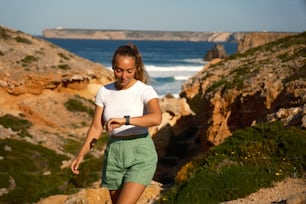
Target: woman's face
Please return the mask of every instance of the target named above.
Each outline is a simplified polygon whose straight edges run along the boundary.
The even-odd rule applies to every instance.
[[[132,85],[135,80],[134,78],[136,70],[135,64],[135,60],[133,57],[127,56],[120,56],[120,55],[116,57],[116,67],[113,68],[114,72],[114,75],[116,80],[116,84],[117,88],[124,89],[128,88]]]

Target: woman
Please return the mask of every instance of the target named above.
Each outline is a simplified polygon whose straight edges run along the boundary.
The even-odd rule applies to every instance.
[[[156,169],[157,159],[157,155],[154,144],[148,132],[148,127],[152,126],[159,125],[161,121],[161,112],[156,91],[150,86],[146,84],[148,77],[140,53],[135,45],[131,44],[127,44],[117,48],[112,59],[112,67],[115,78],[114,82],[101,87],[96,96],[96,106],[94,118],[87,134],[86,139],[80,151],[71,164],[71,169],[74,174],[79,174],[78,168],[84,156],[93,146],[100,136],[105,125],[109,135],[108,141],[103,163],[102,186],[108,189],[113,203],[120,204],[136,203],[143,192],[146,186],[150,184]]]

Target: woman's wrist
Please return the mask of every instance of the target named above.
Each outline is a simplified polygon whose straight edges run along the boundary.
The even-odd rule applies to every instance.
[[[130,125],[130,116],[128,115],[126,115],[124,116],[125,120],[125,125]]]

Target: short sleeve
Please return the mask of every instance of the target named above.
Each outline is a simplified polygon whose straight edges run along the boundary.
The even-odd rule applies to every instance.
[[[157,93],[152,86],[147,85],[143,95],[143,99],[145,103],[148,103],[151,99],[155,98],[159,98]]]
[[[102,95],[103,96],[102,92],[103,94],[103,87],[102,87],[100,88],[99,89],[96,95],[95,102],[96,105],[102,107],[104,107],[103,99]]]

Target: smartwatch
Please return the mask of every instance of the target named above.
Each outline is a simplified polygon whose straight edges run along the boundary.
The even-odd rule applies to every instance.
[[[129,115],[125,115],[124,117],[126,120],[125,125],[130,125],[130,116]]]

